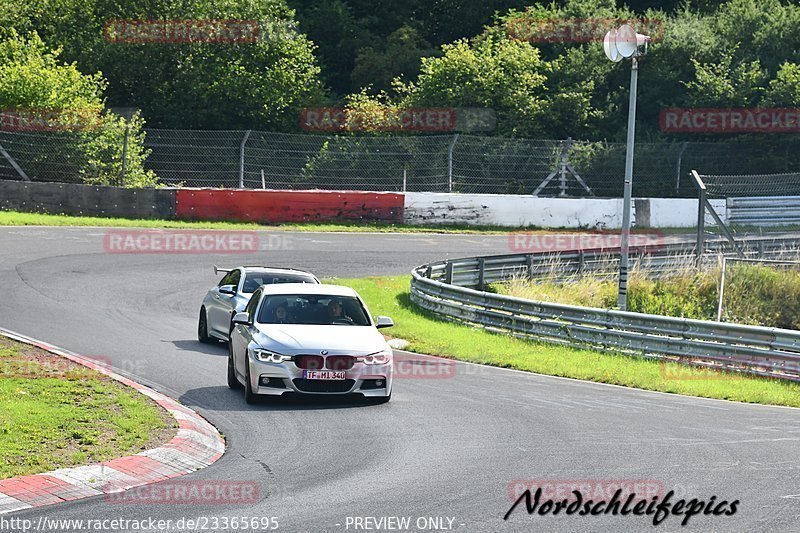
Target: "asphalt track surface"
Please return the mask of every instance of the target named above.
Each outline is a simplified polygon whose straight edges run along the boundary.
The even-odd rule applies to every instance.
[[[268,243],[276,249],[245,255],[109,254],[103,251],[104,228],[0,228],[0,284],[3,289],[0,325],[86,355],[109,357],[116,369],[195,408],[219,428],[228,440],[227,452],[216,464],[182,479],[256,481],[260,489],[258,502],[238,505],[109,503],[101,497],[6,515],[30,519],[173,519],[207,517],[278,517],[279,531],[389,531],[356,526],[355,517],[411,517],[410,530],[447,530],[417,528],[417,519],[437,516],[452,519],[451,530],[469,532],[524,531],[646,531],[654,529],[651,516],[529,516],[519,507],[506,522],[502,517],[510,507],[509,484],[516,480],[653,480],[680,498],[740,500],[735,516],[695,516],[684,529],[678,517],[668,517],[656,531],[799,531],[800,524],[800,411],[661,394],[458,363],[455,374],[443,379],[397,379],[391,403],[371,406],[358,401],[299,401],[247,406],[240,391],[229,390],[225,383],[226,347],[200,345],[195,338],[197,312],[204,293],[217,281],[210,265],[258,264],[306,268],[321,276],[351,277],[408,273],[412,267],[432,259],[509,252],[506,236],[276,233]]]

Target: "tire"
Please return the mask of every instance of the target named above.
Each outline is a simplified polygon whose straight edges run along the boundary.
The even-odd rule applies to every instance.
[[[204,306],[200,311],[198,322],[198,338],[199,342],[206,344],[211,344],[217,342],[212,338],[208,335],[208,328],[206,312]]]
[[[257,402],[258,396],[252,389],[249,368],[246,372],[246,379],[244,387],[244,394],[245,400],[247,404],[253,404]]]
[[[227,370],[227,382],[230,389],[237,390],[243,388],[237,377],[235,371],[231,344],[229,342],[229,350]]]

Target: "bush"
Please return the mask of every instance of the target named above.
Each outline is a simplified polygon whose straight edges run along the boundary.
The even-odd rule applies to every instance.
[[[24,125],[21,132],[0,132],[0,142],[30,178],[38,181],[79,182],[96,185],[120,185],[124,139],[126,127],[125,119],[107,112],[103,113],[106,82],[99,73],[89,75],[81,73],[75,64],[64,64],[59,61],[60,50],[50,51],[35,32],[25,38],[12,31],[10,37],[0,43],[0,111],[5,111],[13,119],[32,119],[48,126]],[[144,147],[144,122],[138,114],[130,118],[125,187],[153,187],[158,182],[155,174],[144,169],[144,161],[149,153]]]

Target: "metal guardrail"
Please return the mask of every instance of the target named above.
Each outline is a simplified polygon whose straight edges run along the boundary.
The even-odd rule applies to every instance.
[[[800,381],[800,331],[671,317],[543,302],[490,293],[482,290],[487,284],[522,275],[532,279],[565,280],[588,274],[613,277],[617,259],[611,256],[619,250],[606,249],[556,253],[517,254],[479,257],[440,261],[418,267],[412,271],[411,300],[417,305],[440,316],[502,332],[552,343],[578,345],[601,350],[676,361],[688,364],[749,373],[764,376]],[[632,264],[649,262],[648,269],[657,276],[666,274],[679,261],[695,262],[695,243],[679,243],[653,247],[630,248]],[[746,257],[779,258],[800,252],[800,238],[749,238],[739,242]],[[704,243],[707,250],[714,254],[705,256],[707,262],[716,261],[718,255],[735,255],[734,250],[726,249],[727,241],[715,240]]]
[[[727,199],[728,220],[729,224],[760,226],[783,226],[800,223],[800,196],[773,196],[771,197],[733,197]]]

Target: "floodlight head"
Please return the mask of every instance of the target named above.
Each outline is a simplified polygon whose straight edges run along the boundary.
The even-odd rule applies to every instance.
[[[618,53],[622,56],[626,58],[645,54],[647,44],[651,38],[637,33],[630,25],[626,24],[620,27],[616,34],[615,43]],[[638,51],[644,46],[644,52]]]
[[[616,45],[617,32],[616,28],[606,32],[603,43],[604,51],[606,55],[610,60],[614,62],[618,62],[622,60],[622,56],[619,52]]]

